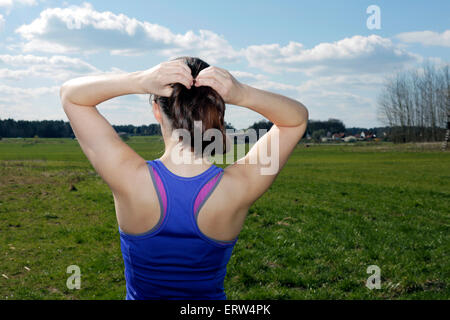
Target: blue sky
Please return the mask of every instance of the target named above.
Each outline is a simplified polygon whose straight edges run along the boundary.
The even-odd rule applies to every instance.
[[[63,82],[71,78],[90,74],[128,72],[146,69],[175,56],[192,55],[200,57],[209,63],[229,70],[240,81],[259,88],[280,93],[302,101],[308,108],[312,119],[323,120],[334,118],[342,119],[347,126],[370,127],[384,125],[377,120],[377,100],[384,78],[394,71],[420,67],[424,62],[430,61],[437,64],[448,64],[450,60],[450,1],[252,1],[92,1],[0,0],[0,118],[27,119],[67,119],[59,104],[58,89]],[[149,124],[155,121],[145,96],[126,96],[106,102],[97,107],[112,124]],[[239,129],[263,118],[254,112],[234,106],[228,106],[225,119]],[[366,22],[369,16],[365,11],[370,4],[380,7],[381,29],[368,30]]]

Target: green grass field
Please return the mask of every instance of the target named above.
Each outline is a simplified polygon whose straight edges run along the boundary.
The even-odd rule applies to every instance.
[[[228,267],[225,289],[229,299],[449,299],[450,264],[449,260],[450,153],[438,151],[438,145],[396,145],[380,143],[376,144],[298,146],[285,167],[267,193],[252,206]],[[0,145],[0,299],[125,299],[124,271],[112,195],[107,186],[94,172],[75,140],[65,139],[2,139]],[[135,137],[127,142],[144,158],[153,159],[162,155],[163,145],[160,137]],[[378,265],[381,270],[381,289],[369,290],[365,285],[368,265]],[[81,270],[81,290],[69,290],[66,286],[68,265],[78,265]]]

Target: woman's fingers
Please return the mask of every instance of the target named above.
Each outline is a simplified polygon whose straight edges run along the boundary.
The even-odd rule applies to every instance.
[[[228,80],[228,76],[227,72],[216,67],[210,67],[203,69],[196,78],[196,84],[198,80],[209,78],[210,79],[214,79],[219,82],[223,84]]]
[[[193,79],[192,74],[185,69],[180,66],[175,66],[169,68],[165,70],[165,78],[164,80],[165,84],[180,83],[184,85],[185,87],[190,89],[193,83]]]
[[[173,60],[165,63],[161,73],[162,75],[162,81],[164,86],[169,86],[169,84],[180,83],[189,89],[194,85],[194,80],[190,69],[183,60]],[[200,71],[200,72],[195,79],[195,87],[204,86],[210,86],[223,96],[228,92],[227,87],[229,87],[230,77],[227,71],[223,69],[214,66],[210,66]]]
[[[202,70],[197,77],[195,82],[195,86],[200,86],[204,85],[209,86],[216,90],[221,96],[226,103],[235,104],[240,98],[238,97],[242,96],[242,87],[239,83],[227,70],[216,67],[209,67]]]
[[[187,73],[191,74],[191,70],[186,63],[182,60],[180,59],[178,59],[173,61],[174,62],[173,64],[177,66],[181,66],[184,70],[186,70]]]
[[[175,65],[177,66],[171,66],[167,68],[167,73],[178,73],[184,75],[188,78],[193,79],[191,72],[191,71],[188,66],[184,65],[184,67],[179,65]]]
[[[217,74],[225,79],[227,79],[229,77],[229,73],[225,70],[218,67],[216,67],[216,70]]]
[[[178,60],[174,60],[163,62],[162,65],[165,70],[170,69],[176,68],[174,69],[180,68],[184,70],[188,73],[190,74],[191,72],[190,68],[189,68],[183,60],[177,59]]]
[[[190,78],[185,75],[178,73],[174,73],[176,74],[172,74],[168,79],[168,84],[179,83],[183,84],[186,88],[190,89],[193,83],[192,75]]]
[[[215,67],[209,67],[202,70],[196,78],[195,86],[207,85],[213,88],[223,96],[227,92],[226,88],[227,78],[227,74]]]
[[[195,86],[209,86],[215,90],[223,97],[223,96],[225,92],[224,88],[221,82],[214,78],[202,78],[200,79],[196,79]]]
[[[193,83],[193,78],[191,72],[191,70],[182,59],[178,59],[176,60],[167,61],[161,64],[160,73],[160,80],[162,85],[165,86],[175,83],[182,83],[185,87],[190,89]]]
[[[202,70],[201,70],[196,79],[199,78],[206,77],[210,77],[215,78],[223,76],[216,67],[211,66]]]

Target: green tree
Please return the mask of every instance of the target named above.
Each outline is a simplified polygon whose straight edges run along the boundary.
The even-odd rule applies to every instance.
[[[324,129],[319,129],[321,130],[317,130],[312,133],[312,137],[314,141],[319,142],[320,142],[321,137],[326,135],[326,133]]]

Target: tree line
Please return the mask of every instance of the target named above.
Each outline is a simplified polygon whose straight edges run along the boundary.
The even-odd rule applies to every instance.
[[[321,137],[328,137],[336,133],[343,133],[347,136],[350,135],[355,136],[359,136],[363,132],[371,134],[374,134],[378,137],[385,139],[389,139],[385,137],[385,132],[387,137],[389,133],[391,128],[387,127],[376,127],[370,128],[356,127],[352,127],[348,128],[344,125],[343,121],[338,119],[331,118],[325,121],[321,120],[308,120],[308,124],[306,132],[302,139],[310,137],[316,141],[320,141]],[[267,120],[263,120],[256,122],[248,128],[255,129],[258,134],[259,129],[263,129],[268,130],[272,127],[273,123]]]
[[[308,120],[307,133],[311,135],[315,131],[323,129],[326,132],[336,133],[340,132],[344,132],[346,128],[344,124],[341,120],[331,118],[325,121],[315,120]],[[254,129],[258,131],[260,129],[264,129],[268,130],[272,127],[273,123],[267,120],[262,120],[255,123],[248,128],[250,129]]]
[[[441,141],[443,140],[450,121],[450,88],[449,65],[438,66],[434,64],[427,63],[418,69],[398,72],[387,78],[384,85],[378,101],[379,106],[378,111],[380,120],[390,127],[390,137],[395,142],[424,141]]]
[[[74,138],[75,136],[69,122],[65,122],[62,120],[44,120],[40,121],[36,120],[35,121],[6,119],[0,119],[0,137],[11,138],[15,138],[19,137],[26,138],[34,137],[51,138]],[[133,125],[112,125],[116,132],[121,134],[141,136],[157,135],[161,135],[160,124],[150,124],[148,125],[135,126]],[[225,123],[227,129],[235,129],[230,123]]]
[[[62,120],[49,120],[35,121],[7,119],[4,120],[0,119],[0,137],[11,138],[15,138],[19,137],[26,138],[34,137],[51,138],[74,138],[75,136],[69,123]],[[358,135],[362,132],[376,133],[377,137],[382,137],[384,132],[388,132],[393,128],[385,127],[366,128],[358,127],[346,128],[343,122],[338,119],[329,119],[325,121],[315,120],[309,120],[308,123],[307,131],[303,138],[311,137],[320,139],[322,137],[337,133],[344,133],[347,135]],[[138,136],[161,135],[159,123],[139,126],[129,125],[112,125],[116,132],[131,136],[135,135]],[[258,135],[260,129],[270,130],[273,123],[267,120],[261,120],[252,124],[248,129],[255,129]],[[229,123],[225,123],[227,129],[236,129]]]
[[[14,138],[19,137],[27,138],[36,136],[44,138],[74,138],[75,136],[69,122],[65,122],[62,120],[57,120],[27,121],[29,120],[0,119],[0,137]],[[116,132],[125,133],[131,135],[160,135],[161,133],[159,124],[151,124],[147,125],[136,126],[130,125],[112,125]]]

